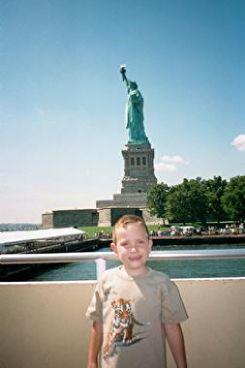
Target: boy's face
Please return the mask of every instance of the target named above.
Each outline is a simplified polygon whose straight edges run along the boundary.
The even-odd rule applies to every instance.
[[[148,238],[146,231],[141,223],[132,223],[125,226],[125,228],[121,227],[116,230],[116,243],[112,243],[111,246],[112,249],[116,254],[119,259],[123,263],[125,268],[130,275],[135,276],[143,274],[146,272],[146,262],[150,253],[152,245],[152,240]]]

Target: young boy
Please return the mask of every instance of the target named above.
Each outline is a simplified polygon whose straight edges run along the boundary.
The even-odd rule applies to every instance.
[[[166,368],[165,341],[166,337],[178,368],[187,368],[183,336],[179,322],[188,318],[183,304],[176,287],[165,274],[152,270],[145,265],[152,247],[152,241],[149,237],[148,230],[143,219],[137,216],[125,215],[115,225],[111,247],[123,265],[116,268],[105,271],[98,283],[93,297],[87,311],[86,316],[94,321],[91,332],[87,368],[98,368],[98,355],[102,345],[101,358],[101,367],[106,368]]]

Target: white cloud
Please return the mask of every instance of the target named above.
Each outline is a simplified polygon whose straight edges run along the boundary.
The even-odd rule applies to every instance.
[[[169,164],[162,162],[155,164],[155,170],[159,172],[173,172],[177,170],[176,166],[173,164]]]
[[[180,165],[184,164],[188,164],[188,163],[184,158],[179,155],[171,155],[173,156],[167,155],[165,155],[160,158],[160,162],[156,163],[155,166],[156,171],[161,172],[173,172],[177,170],[177,166]]]
[[[186,164],[187,162],[184,158],[179,155],[171,155],[173,156],[167,155],[163,155],[165,156],[162,156],[160,160],[161,160],[161,162],[177,164]]]
[[[245,151],[245,134],[241,134],[234,138],[234,140],[230,143],[235,146],[237,150],[244,151]]]

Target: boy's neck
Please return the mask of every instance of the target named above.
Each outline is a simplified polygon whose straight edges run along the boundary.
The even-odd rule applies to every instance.
[[[136,269],[137,270],[131,269],[127,269],[123,264],[122,267],[123,269],[129,276],[134,277],[146,275],[149,271],[147,266],[146,265],[142,268],[140,270]]]

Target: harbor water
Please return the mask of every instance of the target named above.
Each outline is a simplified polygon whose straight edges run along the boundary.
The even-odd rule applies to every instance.
[[[207,278],[240,277],[245,277],[245,259],[216,259],[212,260],[172,260],[148,261],[149,267],[168,274],[172,278]],[[49,270],[47,270],[25,281],[65,281],[88,280],[96,280],[96,269],[95,262],[82,262],[80,263],[70,263],[57,266],[52,265]],[[224,244],[222,245],[196,245],[160,246],[154,247],[154,251],[188,250],[223,249],[244,249],[245,244]],[[114,267],[120,264],[118,261],[107,261],[106,264],[107,269]],[[109,252],[110,248],[104,248],[99,251]]]

